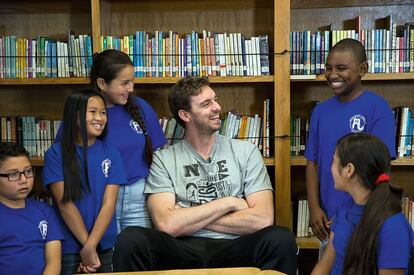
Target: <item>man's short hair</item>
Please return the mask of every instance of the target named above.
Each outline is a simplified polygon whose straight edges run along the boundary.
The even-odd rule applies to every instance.
[[[201,88],[204,86],[210,86],[210,83],[207,77],[188,76],[177,81],[174,85],[170,90],[168,100],[170,111],[173,116],[176,120],[181,126],[185,127],[185,123],[181,119],[177,113],[181,110],[190,111],[190,97],[195,96],[201,93]]]
[[[332,47],[329,53],[343,51],[341,52],[347,51],[351,52],[359,63],[358,65],[359,65],[367,61],[366,52],[364,46],[357,40],[349,38],[338,41],[333,47]]]

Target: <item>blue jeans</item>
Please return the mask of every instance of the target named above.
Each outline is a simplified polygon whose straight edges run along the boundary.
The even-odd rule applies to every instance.
[[[147,200],[145,194],[144,196],[145,179],[141,179],[136,182],[132,184],[128,185],[121,185],[119,190],[116,208],[117,232],[120,233],[124,229],[129,226],[139,226],[148,228],[152,228],[152,223],[147,207]]]
[[[61,271],[61,275],[70,275],[74,273],[80,273],[76,271],[81,261],[80,256],[79,254],[63,254],[61,263],[62,263]],[[106,273],[111,272],[113,271],[112,264],[113,249],[111,248],[98,253],[101,264],[101,267],[96,271],[99,273]]]

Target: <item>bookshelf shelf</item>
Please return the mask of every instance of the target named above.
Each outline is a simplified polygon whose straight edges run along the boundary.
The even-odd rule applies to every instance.
[[[212,76],[208,78],[211,83],[271,83],[274,81],[274,77],[271,75],[267,76]],[[173,84],[178,81],[179,77],[143,77],[141,78],[137,77],[134,79],[134,83],[139,84]]]
[[[364,81],[386,81],[405,80],[414,80],[414,74],[413,72],[407,73],[409,72],[405,73],[383,73],[367,74],[361,79]],[[306,74],[305,76],[300,76],[299,75],[297,79],[291,79],[291,82],[325,82],[326,80],[324,75],[318,75],[314,78],[306,78]],[[302,79],[299,77],[303,77]]]
[[[323,8],[328,8],[351,7],[377,6],[401,5],[407,5],[414,4],[414,0],[401,0],[403,1],[395,0],[360,0],[348,1],[334,0],[330,1],[318,0],[309,0],[305,1],[297,0],[292,0],[291,5],[292,9],[300,9]]]
[[[291,156],[291,166],[306,166],[307,162],[306,158],[305,158],[302,156]]]
[[[273,158],[264,158],[265,165],[268,166],[274,166],[275,164],[275,159]]]
[[[81,77],[70,77],[66,78],[0,78],[0,85],[62,85],[67,84],[71,85],[82,84],[89,84],[89,78]],[[274,80],[274,76],[270,75],[271,76],[249,76],[213,77],[209,77],[210,83],[272,83]],[[176,77],[144,77],[140,78],[138,77],[134,79],[134,84],[173,84],[177,82],[180,78]]]
[[[406,157],[402,158],[399,158],[393,161],[392,162],[392,166],[414,166],[414,158],[410,157]]]
[[[302,249],[319,249],[320,243],[318,239],[314,236],[310,237],[297,237],[296,240],[297,245]]]
[[[33,166],[37,166],[35,167],[43,166],[44,162],[44,159],[41,157],[32,157],[30,158],[32,165]]]
[[[184,0],[174,1],[174,5],[171,5],[171,1],[167,0],[137,1],[132,0],[116,1],[111,0],[110,3],[112,12],[121,13],[141,12],[164,11],[178,11],[211,10],[234,10],[236,5],[238,9],[243,9],[274,8],[268,1],[244,0],[245,1],[235,0],[229,0],[225,1],[219,0],[199,1],[195,2],[191,0]]]
[[[54,0],[52,5],[50,1],[42,1],[20,0],[2,0],[2,7],[0,10],[0,14],[34,14],[57,13],[65,13],[69,10],[76,9],[77,13],[90,13],[90,5],[88,1],[80,0],[73,0],[69,1],[63,0]]]
[[[391,163],[392,166],[414,166],[414,158],[410,157],[405,157],[403,158],[399,158],[395,160],[394,159]],[[291,166],[306,166],[307,162],[306,158],[302,156],[292,156],[291,159]]]
[[[42,157],[31,157],[31,161],[33,166],[43,166],[44,160]],[[265,165],[268,166],[274,166],[275,164],[275,159],[273,158],[264,158]]]
[[[79,77],[70,77],[66,78],[0,78],[0,85],[65,85],[70,84],[68,85],[85,84],[89,84],[89,78]]]

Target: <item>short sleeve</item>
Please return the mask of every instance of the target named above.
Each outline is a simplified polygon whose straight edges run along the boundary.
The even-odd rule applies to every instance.
[[[158,116],[152,107],[144,100],[140,98],[137,99],[137,100],[142,109],[144,114],[145,124],[147,128],[148,133],[150,136],[152,144],[153,150],[156,150],[160,148],[167,143],[167,141],[160,125],[158,118]]]
[[[111,148],[111,168],[110,170],[108,184],[126,184],[127,182],[126,175],[123,163],[119,152],[116,148],[112,147]]]
[[[154,153],[153,162],[149,171],[149,175],[147,179],[147,183],[146,184],[144,193],[155,193],[166,192],[175,193],[175,192],[171,176],[168,172],[166,167],[161,159],[164,156],[161,156],[162,151],[158,151]]]
[[[265,165],[262,157],[257,147],[246,142],[246,143],[252,147],[251,153],[247,160],[247,164],[245,173],[244,177],[244,183],[245,197],[252,193],[264,190],[272,190],[271,182]]]
[[[60,222],[57,216],[55,211],[50,206],[46,205],[48,213],[47,221],[48,223],[47,231],[48,230],[46,242],[48,242],[56,240],[62,240],[65,238],[64,237]]]
[[[380,138],[387,146],[389,150],[391,158],[395,159],[396,155],[395,136],[396,129],[395,120],[393,113],[391,109],[386,101],[382,99],[378,104],[375,111],[375,119],[373,122],[372,128],[370,129],[370,133]]]
[[[63,164],[60,147],[60,143],[56,143],[56,144],[49,148],[45,153],[44,166],[42,170],[43,183],[45,187],[52,183],[59,182],[64,180],[63,171]]]

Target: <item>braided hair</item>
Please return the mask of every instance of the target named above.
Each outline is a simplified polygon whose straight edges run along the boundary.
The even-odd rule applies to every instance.
[[[126,53],[116,50],[110,49],[101,52],[94,55],[90,75],[90,84],[95,91],[101,91],[97,83],[97,78],[102,78],[108,84],[118,76],[119,72],[128,66],[134,66],[130,58]],[[153,153],[152,143],[147,130],[143,117],[142,110],[138,103],[134,99],[130,94],[124,107],[133,120],[137,122],[143,132],[145,139],[145,153],[148,166],[152,165]]]

